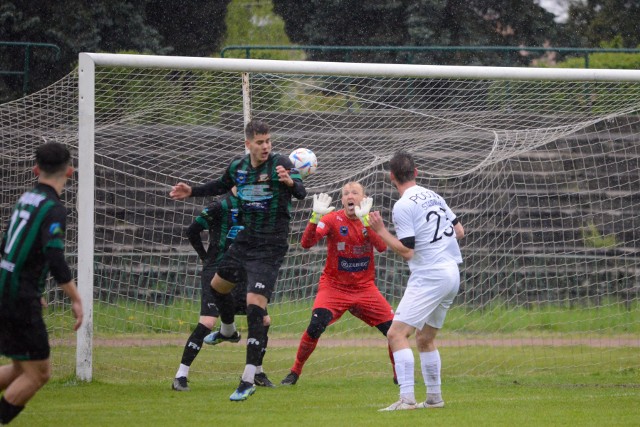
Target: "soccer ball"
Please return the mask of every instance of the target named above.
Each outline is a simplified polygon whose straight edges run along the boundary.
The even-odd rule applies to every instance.
[[[304,148],[298,148],[289,154],[289,158],[293,164],[294,168],[297,169],[303,179],[305,179],[308,175],[313,174],[316,170],[318,165],[316,156],[311,150]]]

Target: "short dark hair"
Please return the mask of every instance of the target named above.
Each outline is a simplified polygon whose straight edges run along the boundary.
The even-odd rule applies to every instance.
[[[265,135],[270,133],[270,127],[264,122],[258,119],[254,119],[247,123],[245,127],[245,136],[247,140],[254,138],[258,134]]]
[[[71,155],[66,146],[60,143],[52,142],[48,142],[37,147],[35,154],[35,161],[40,170],[47,174],[54,174],[65,171],[69,165],[71,160]]]
[[[415,176],[415,163],[412,155],[406,151],[400,150],[394,154],[389,163],[390,170],[393,174],[398,183],[402,184],[414,180]]]

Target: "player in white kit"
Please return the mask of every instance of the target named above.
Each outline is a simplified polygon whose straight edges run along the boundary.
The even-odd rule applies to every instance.
[[[442,328],[446,314],[458,291],[460,282],[458,264],[463,262],[457,240],[464,236],[464,228],[441,196],[434,192],[416,184],[417,171],[412,155],[400,150],[390,159],[390,178],[402,197],[395,203],[393,210],[393,221],[397,237],[393,236],[385,227],[379,212],[371,212],[370,225],[392,250],[408,261],[410,275],[405,292],[398,306],[387,336],[394,357],[401,398],[383,411],[423,408],[442,408],[444,404],[441,393],[441,359],[434,341],[438,331]],[[416,330],[416,342],[420,357],[421,370],[427,389],[427,401],[416,404],[414,389],[414,358],[408,338]]]

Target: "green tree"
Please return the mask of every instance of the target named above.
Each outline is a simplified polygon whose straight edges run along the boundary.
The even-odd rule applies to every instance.
[[[146,10],[147,24],[156,29],[162,36],[164,45],[171,48],[171,54],[183,56],[208,56],[218,53],[223,39],[226,33],[225,19],[228,5],[231,0],[192,0],[188,2],[181,2],[173,0],[147,0]]]
[[[498,0],[489,1],[477,0],[450,0],[445,2],[433,0],[422,0],[411,3],[408,26],[412,45],[425,46],[542,46],[555,40],[557,32],[557,24],[553,21],[554,15],[547,11],[531,0],[510,1]],[[488,51],[462,52],[458,51],[454,56],[449,53],[436,52],[419,56],[422,62],[443,64],[506,65],[528,65],[533,56],[523,55],[518,52],[492,52]]]
[[[286,32],[292,42],[306,45],[335,46],[375,46],[382,45],[403,46],[407,40],[406,25],[406,0],[369,0],[365,2],[356,0],[311,0],[301,3],[294,0],[273,0],[274,11],[284,18]],[[346,57],[345,52],[325,51],[311,51],[307,53],[309,59],[342,61],[346,60],[358,62],[367,61],[392,62],[397,58],[394,54],[365,51],[352,53]]]
[[[71,71],[76,64],[78,53],[83,51],[116,53],[125,51],[145,53],[202,56],[218,53],[225,33],[224,21],[229,0],[212,1],[206,0],[193,0],[189,2],[178,2],[170,0],[52,0],[43,1],[22,0],[9,0],[0,4],[0,40],[51,43],[60,47],[60,56],[56,59],[54,50],[34,49],[31,65],[30,92],[46,87]],[[1,75],[0,80],[0,103],[22,96],[22,79],[17,76]],[[16,71],[23,69],[24,54],[22,48],[0,47],[2,69]]]
[[[275,12],[281,15],[286,23],[285,28],[291,40],[300,44],[334,45],[445,46],[542,46],[546,43],[554,41],[557,36],[557,25],[554,21],[554,15],[541,7],[533,0],[396,0],[392,1],[372,0],[365,2],[354,0],[308,1],[302,4],[294,0],[273,0]],[[356,61],[415,62],[425,63],[505,65],[527,64],[532,57],[514,54],[510,57],[484,52],[477,54],[455,54],[447,53],[409,54],[405,53],[385,54],[375,52],[352,56],[347,59]],[[314,59],[333,60],[345,59],[344,54],[328,53],[310,53]]]
[[[640,33],[638,27],[640,20],[640,1],[620,0],[590,0],[580,1],[572,0],[569,9],[569,16],[566,29],[568,34],[573,34],[577,45],[583,47],[598,47],[619,37],[622,43],[621,47],[634,48],[640,46]]]
[[[166,53],[167,49],[162,44],[162,38],[157,30],[145,22],[144,7],[148,0],[122,0],[100,1],[63,0],[33,1],[29,0],[13,0],[0,5],[0,40],[51,43],[60,47],[60,58],[55,58],[52,51],[36,50],[32,60],[30,91],[35,91],[47,86],[71,71],[77,62],[77,54],[82,51],[105,52],[115,52],[125,50],[155,53]],[[12,76],[2,76],[2,83],[0,87],[0,102],[22,96],[22,80]],[[23,60],[22,51],[15,48],[2,48],[3,69],[22,70]]]

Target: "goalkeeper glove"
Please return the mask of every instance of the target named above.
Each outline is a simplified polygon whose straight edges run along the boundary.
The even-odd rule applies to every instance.
[[[365,227],[369,227],[369,213],[372,206],[373,200],[371,197],[366,197],[360,202],[360,206],[355,206],[355,212],[356,216],[360,219]]]
[[[313,211],[310,220],[311,223],[318,224],[322,216],[331,212],[336,208],[330,206],[332,199],[328,194],[324,193],[319,194],[314,194],[313,199]]]

